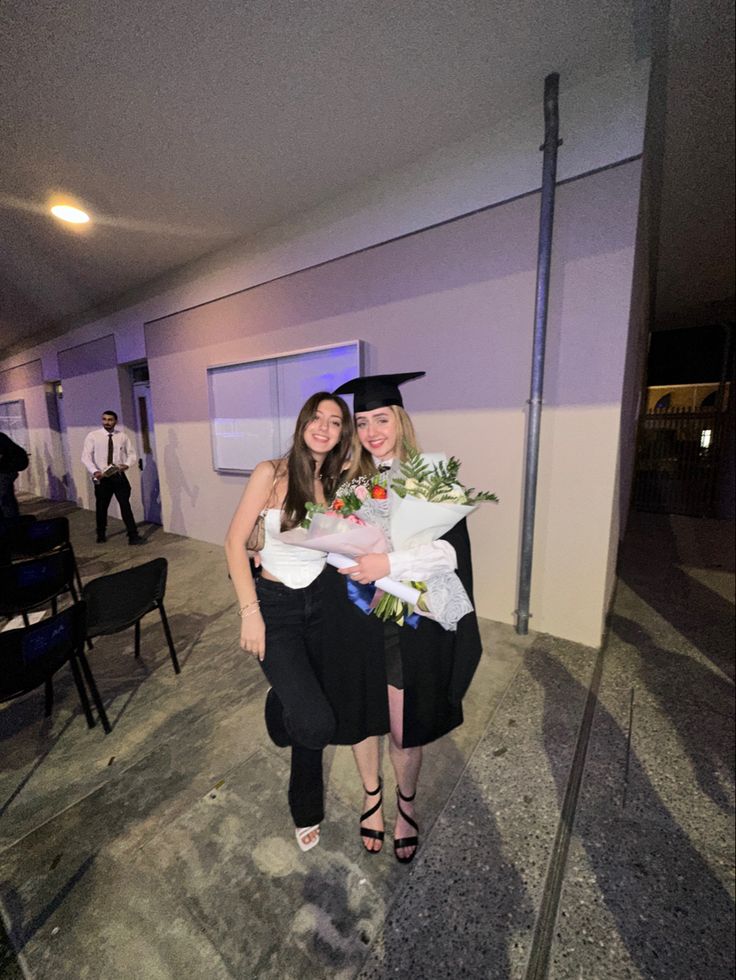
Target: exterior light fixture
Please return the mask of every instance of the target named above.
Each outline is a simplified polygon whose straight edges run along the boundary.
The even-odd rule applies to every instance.
[[[80,209],[69,205],[56,205],[50,208],[51,214],[60,220],[75,224],[84,224],[90,221],[89,215]]]

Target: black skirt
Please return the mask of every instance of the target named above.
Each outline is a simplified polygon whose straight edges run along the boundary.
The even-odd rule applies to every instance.
[[[367,615],[348,599],[345,578],[329,565],[323,573],[323,638],[319,669],[320,681],[337,720],[335,744],[355,744],[373,735],[389,732],[388,683],[404,691],[403,743],[405,747],[427,744],[462,724],[462,700],[482,651],[475,612],[461,619],[456,632],[445,631],[436,623],[422,616],[416,629],[383,623],[373,615]],[[458,559],[458,573],[472,602],[472,576],[467,529],[463,520],[444,537],[455,549]]]

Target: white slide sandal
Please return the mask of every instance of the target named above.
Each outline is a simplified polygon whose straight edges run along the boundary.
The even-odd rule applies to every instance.
[[[301,851],[304,852],[308,851],[319,843],[319,835],[320,825],[313,825],[313,826],[301,828],[296,828],[295,832],[298,845]],[[311,842],[305,843],[305,838],[316,831],[316,835]]]

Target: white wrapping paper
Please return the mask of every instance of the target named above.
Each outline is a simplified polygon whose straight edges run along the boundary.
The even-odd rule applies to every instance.
[[[315,515],[309,529],[299,528],[283,532],[279,535],[280,539],[289,544],[327,553],[327,562],[337,568],[342,568],[354,565],[357,558],[365,554],[386,553],[388,549],[386,539],[379,527],[354,523],[349,520],[325,515]],[[412,587],[385,576],[374,583],[377,588],[414,605],[418,602],[421,593]]]
[[[418,590],[404,583],[396,581],[388,577],[384,577],[375,581],[374,585],[379,589],[415,606],[418,601],[421,594]],[[355,560],[339,554],[333,553],[327,554],[327,562],[337,568],[342,568],[349,567],[355,564]]]

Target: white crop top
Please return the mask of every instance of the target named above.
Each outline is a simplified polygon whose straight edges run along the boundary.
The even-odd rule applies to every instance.
[[[281,511],[277,509],[268,509],[265,513],[265,543],[260,553],[262,567],[271,575],[290,588],[304,588],[313,582],[324,568],[326,561],[326,553],[287,544],[279,539],[281,524]]]

